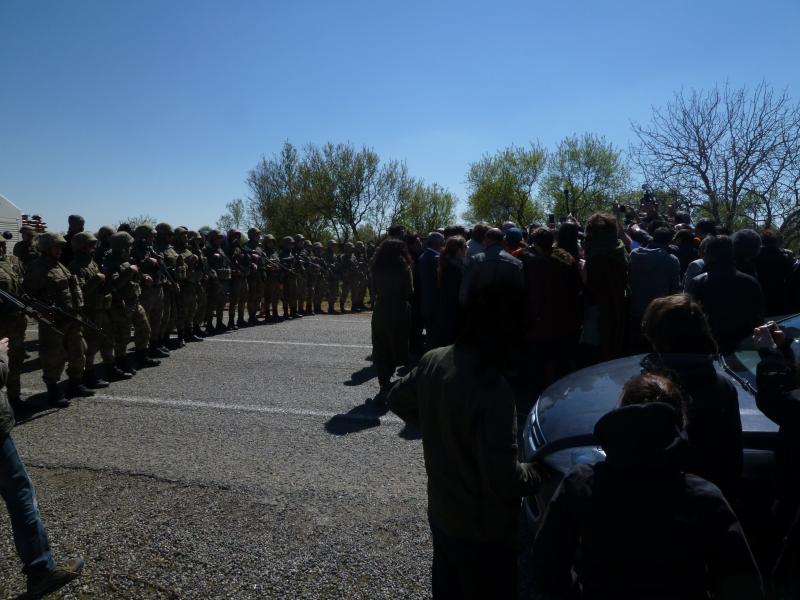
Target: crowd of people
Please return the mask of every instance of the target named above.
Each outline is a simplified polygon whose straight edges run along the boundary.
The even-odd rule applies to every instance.
[[[373,354],[381,389],[379,401],[421,431],[428,482],[428,512],[433,544],[432,586],[434,598],[516,598],[520,498],[535,493],[552,474],[544,465],[518,461],[516,401],[520,383],[539,390],[580,367],[643,352],[642,374],[626,382],[617,408],[597,422],[594,433],[606,460],[578,466],[559,483],[529,553],[535,597],[546,599],[585,598],[800,598],[800,366],[785,333],[765,318],[800,313],[800,263],[773,230],[728,232],[707,219],[693,224],[688,215],[672,210],[664,215],[644,203],[640,212],[620,207],[590,216],[584,228],[572,217],[523,229],[512,223],[449,227],[421,236],[393,226],[373,258]],[[716,359],[751,338],[763,359],[758,368],[757,406],[780,427],[776,449],[777,477],[774,509],[766,518],[776,535],[744,529],[737,513],[742,510],[743,438],[737,387],[714,367]],[[753,553],[749,536],[763,533],[769,547]],[[413,366],[401,379],[393,379],[397,366]]]
[[[49,404],[58,407],[69,406],[69,398],[89,396],[113,381],[131,379],[139,369],[151,368],[187,343],[202,341],[205,337],[250,326],[322,313],[334,314],[348,310],[365,311],[370,297],[369,265],[375,246],[360,241],[340,244],[313,242],[300,235],[282,237],[279,246],[274,236],[251,227],[245,238],[239,230],[199,232],[167,224],[104,226],[95,233],[86,231],[83,217],[71,215],[66,235],[51,232],[37,233],[30,225],[21,227],[21,239],[9,253],[0,239],[0,289],[20,302],[0,302],[0,338],[9,337],[8,397],[15,412],[25,411],[26,406],[21,397],[20,375],[25,357],[24,342],[28,316],[39,317],[39,353]],[[66,369],[66,391],[59,382]],[[127,349],[132,342],[135,350],[131,358]]]

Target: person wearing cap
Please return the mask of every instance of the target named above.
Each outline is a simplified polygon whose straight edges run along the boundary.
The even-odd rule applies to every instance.
[[[258,228],[252,227],[247,232],[248,238],[243,247],[243,251],[249,255],[251,267],[249,273],[246,278],[248,291],[247,302],[248,318],[247,325],[259,325],[258,316],[265,293],[264,290],[266,278],[266,268],[264,258],[264,254],[261,245],[261,233]]]
[[[65,367],[68,378],[67,396],[71,398],[94,395],[81,381],[84,374],[86,345],[80,324],[67,318],[55,316],[53,320],[53,327],[40,322],[38,326],[39,338],[39,357],[42,365],[43,379],[47,387],[48,402],[55,407],[65,407],[69,404],[58,384]],[[65,238],[59,234],[50,232],[39,235],[38,242],[41,256],[30,264],[22,284],[27,293],[45,303],[54,305],[69,314],[80,315],[83,309],[83,296],[76,277],[61,263],[62,253],[67,243]]]
[[[73,214],[68,216],[68,230],[64,237],[66,244],[63,250],[61,258],[62,264],[69,265],[73,257],[73,251],[71,245],[71,239],[76,234],[84,231],[85,225],[85,221],[81,215]]]
[[[141,283],[144,277],[139,266],[132,260],[131,251],[135,240],[128,232],[120,231],[110,236],[110,251],[106,256],[101,270],[106,276],[108,286],[112,291],[112,308],[111,312],[114,343],[115,365],[124,373],[134,375],[137,369],[159,366],[159,361],[147,355],[151,336],[151,330],[146,311],[140,302],[141,294]],[[131,339],[132,328],[136,362],[136,369],[131,365],[127,357],[127,347]]]
[[[266,234],[263,239],[263,253],[265,261],[264,306],[264,311],[266,318],[269,322],[277,322],[279,318],[278,306],[281,292],[280,283],[281,271],[279,267],[278,256],[275,237],[271,234]]]
[[[337,269],[338,276],[341,280],[341,293],[339,303],[341,313],[345,313],[345,304],[349,294],[351,297],[351,312],[353,309],[353,295],[358,274],[358,263],[354,253],[354,244],[348,241],[343,246],[343,251],[338,260]]]
[[[492,228],[487,231],[484,239],[485,249],[471,258],[463,277],[459,294],[462,305],[466,304],[468,299],[474,291],[482,287],[503,283],[522,291],[524,287],[522,262],[507,252],[503,247],[504,234],[500,229]]]
[[[339,276],[337,268],[338,258],[336,251],[336,243],[333,239],[327,241],[327,245],[322,257],[325,264],[327,275],[326,296],[328,304],[328,315],[336,314],[335,304],[339,294]]]
[[[505,232],[504,242],[505,250],[513,256],[518,258],[528,247],[523,242],[523,230],[514,226]]]
[[[21,240],[14,245],[13,251],[13,255],[19,259],[24,269],[40,255],[36,239],[36,231],[31,225],[23,225],[20,229]]]
[[[116,367],[111,322],[112,294],[110,289],[106,284],[106,278],[94,259],[97,241],[96,237],[90,232],[81,232],[74,235],[71,242],[74,254],[69,269],[77,279],[82,291],[84,302],[83,316],[103,331],[106,335],[88,329],[84,331],[86,345],[84,373],[82,379],[84,385],[91,389],[95,389],[108,387],[108,381],[128,379],[132,376]],[[103,377],[99,377],[95,371],[95,357],[99,351],[103,364]]]
[[[131,250],[132,261],[137,267],[139,271],[139,283],[141,287],[140,302],[146,313],[150,331],[150,340],[148,346],[148,353],[151,358],[156,359],[166,358],[170,356],[168,349],[162,344],[160,333],[165,312],[165,295],[164,288],[165,278],[160,266],[161,258],[153,248],[156,232],[154,227],[148,224],[140,224],[135,229],[133,235],[135,241]]]
[[[299,266],[298,259],[294,251],[295,239],[291,236],[285,236],[281,242],[281,248],[278,256],[280,264],[282,265],[281,274],[283,290],[282,294],[283,312],[284,319],[295,318],[299,318],[302,316],[297,311],[297,304],[298,284],[301,274],[299,270]]]
[[[180,288],[177,299],[177,305],[176,326],[179,339],[187,343],[202,341],[202,337],[198,336],[193,329],[195,314],[198,309],[198,299],[201,289],[195,270],[198,260],[189,245],[188,240],[189,232],[187,228],[180,226],[175,228],[173,236],[173,248],[178,257],[176,272]]]
[[[0,338],[8,338],[8,358],[7,365],[8,371],[6,385],[7,396],[12,409],[17,413],[25,408],[21,398],[20,376],[25,358],[25,350],[24,346],[27,323],[27,318],[22,310],[13,304],[0,302]],[[23,271],[20,259],[7,255],[5,240],[0,237],[0,289],[18,296],[23,293]]]
[[[208,234],[204,253],[207,259],[209,268],[208,295],[206,319],[207,332],[222,333],[228,331],[224,319],[224,308],[231,281],[231,263],[223,248],[224,235],[217,229],[211,230]],[[213,326],[213,318],[216,318],[216,327]]]
[[[228,330],[236,330],[240,327],[247,326],[244,316],[248,295],[247,278],[250,272],[250,257],[244,253],[241,243],[241,232],[232,228],[228,233],[225,247],[225,251],[231,264],[231,272],[232,276],[230,284],[228,315]]]
[[[170,350],[175,350],[185,346],[180,330],[175,340],[170,337],[177,325],[180,297],[180,286],[186,275],[186,269],[172,245],[173,229],[169,224],[163,222],[156,225],[156,237],[153,244],[153,249],[160,258],[166,274],[164,280],[164,311],[162,316],[161,327],[158,335],[159,345]]]

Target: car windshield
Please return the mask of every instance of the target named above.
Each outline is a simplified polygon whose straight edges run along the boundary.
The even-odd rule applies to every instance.
[[[749,384],[755,389],[756,383],[756,371],[760,358],[758,352],[753,343],[752,338],[749,337],[743,341],[735,352],[724,356],[725,364],[735,375]],[[796,361],[800,363],[800,314],[777,321],[780,329],[785,332]]]

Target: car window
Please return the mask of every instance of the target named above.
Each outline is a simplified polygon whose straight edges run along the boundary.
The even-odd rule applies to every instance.
[[[743,341],[735,352],[724,357],[726,365],[739,377],[755,388],[756,382],[756,370],[761,358],[753,343],[752,338],[749,337]],[[790,346],[795,358],[796,363],[800,363],[800,314],[780,321],[779,326],[785,333],[790,341]]]

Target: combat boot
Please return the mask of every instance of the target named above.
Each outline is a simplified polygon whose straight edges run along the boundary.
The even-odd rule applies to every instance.
[[[250,323],[246,322],[241,316],[236,322],[237,328],[242,328],[246,327],[252,323]]]
[[[136,349],[135,353],[137,369],[141,369],[155,367],[161,365],[160,361],[149,357],[146,350],[143,349],[141,350]]]
[[[22,401],[20,395],[8,395],[7,398],[16,418],[19,418],[19,416],[27,411],[27,407]]]
[[[69,398],[84,397],[89,397],[94,396],[94,392],[83,384],[81,379],[75,379],[71,378],[68,380],[66,396]]]
[[[332,305],[330,305],[327,311],[328,316],[329,315],[333,315],[337,314],[336,310],[335,309]]]
[[[195,333],[192,328],[188,328],[184,331],[183,336],[185,342],[189,343],[194,342],[198,342],[203,341],[203,338]]]
[[[79,577],[84,565],[83,559],[78,558],[68,560],[58,564],[50,571],[40,576],[29,576],[27,582],[27,594],[22,596],[29,598],[41,598],[63,587],[70,582]]]
[[[323,314],[323,311],[321,305],[319,305],[314,307],[314,312],[317,314]]]
[[[239,329],[238,328],[233,318],[230,318],[227,325],[227,330],[231,331],[235,331]]]
[[[57,383],[46,383],[47,389],[48,402],[51,406],[59,408],[65,408],[70,406],[69,400],[65,398],[61,389]]]
[[[109,382],[97,376],[95,372],[94,367],[85,370],[82,380],[83,385],[91,389],[100,389],[109,387]]]
[[[169,352],[163,348],[157,343],[151,343],[148,348],[148,355],[152,358],[158,359],[162,358],[166,358],[170,356]]]
[[[252,326],[259,325],[259,321],[257,317],[256,316],[252,316],[248,318],[247,324],[248,326]]]
[[[183,333],[178,330],[176,339],[166,339],[165,344],[170,350],[176,350],[185,347],[185,342],[183,338]]]
[[[225,325],[222,321],[218,319],[217,322],[216,326],[214,330],[216,334],[224,333],[228,331],[226,326]]]
[[[132,376],[136,375],[137,371],[130,362],[127,356],[125,356],[120,358],[116,358],[115,363],[116,366],[119,370]]]
[[[134,374],[119,368],[116,364],[106,364],[104,366],[105,376],[108,381],[117,381],[128,380],[132,378]]]

